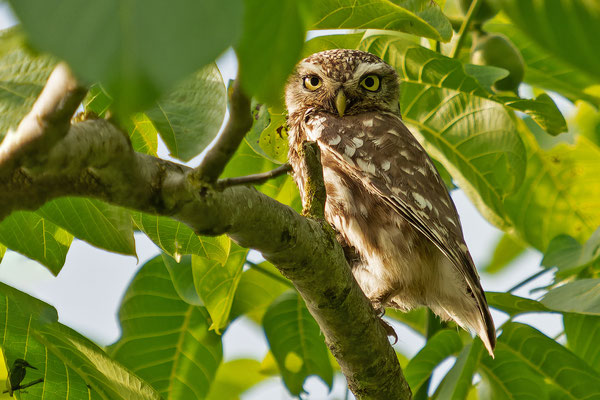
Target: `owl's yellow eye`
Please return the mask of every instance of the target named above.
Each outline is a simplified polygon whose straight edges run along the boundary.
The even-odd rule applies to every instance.
[[[367,75],[360,83],[360,85],[364,88],[368,90],[373,92],[378,90],[380,86],[380,78],[376,75]]]
[[[304,87],[312,91],[316,90],[322,86],[322,80],[318,76],[312,75],[304,78]]]

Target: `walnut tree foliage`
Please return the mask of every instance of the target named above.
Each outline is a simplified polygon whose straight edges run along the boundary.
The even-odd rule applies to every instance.
[[[542,270],[553,276],[552,284],[526,298],[507,293],[487,292],[488,304],[510,318],[499,326],[495,360],[487,356],[480,341],[452,326],[440,325],[423,310],[388,315],[426,338],[426,345],[410,360],[398,355],[415,399],[600,399],[600,99],[600,4],[594,0],[486,0],[485,5],[501,12],[484,22],[474,17],[484,0],[475,0],[465,11],[453,0],[105,0],[9,0],[20,25],[0,34],[0,141],[27,115],[58,61],[65,61],[89,90],[82,104],[86,118],[108,118],[122,129],[136,152],[155,157],[161,139],[174,159],[186,162],[203,152],[217,134],[224,120],[231,85],[223,80],[214,60],[231,47],[236,52],[243,91],[252,97],[253,124],[220,178],[237,177],[269,171],[286,162],[287,146],[282,88],[296,61],[312,53],[333,48],[356,48],[376,54],[396,69],[402,81],[400,103],[403,119],[434,159],[449,187],[460,186],[485,218],[504,232],[485,271],[496,275],[528,247],[543,253]],[[306,377],[316,375],[329,387],[340,370],[323,339],[322,329],[295,288],[269,261],[256,265],[246,260],[249,250],[227,236],[198,235],[192,228],[172,217],[126,208],[96,198],[60,196],[33,210],[16,210],[0,222],[0,262],[7,249],[21,253],[59,275],[74,237],[107,251],[135,256],[134,232],[144,232],[163,252],[143,265],[124,294],[119,314],[123,337],[105,349],[59,322],[55,307],[0,283],[0,342],[7,369],[20,357],[38,368],[27,372],[27,379],[44,378],[44,382],[14,393],[17,398],[36,399],[237,399],[248,389],[276,375],[293,395],[301,395]],[[271,351],[264,360],[242,359],[223,362],[222,334],[235,319],[245,315],[263,328]],[[482,36],[499,34],[520,54],[513,58],[525,68],[520,91],[496,91],[510,72],[491,62],[472,64],[471,51]],[[300,212],[300,197],[290,177],[283,175],[255,186],[258,191]],[[530,313],[561,314],[565,334],[551,339],[516,316]],[[429,385],[433,370],[450,356],[457,359],[436,388]],[[575,115],[566,120],[547,92],[560,95],[575,105]]]

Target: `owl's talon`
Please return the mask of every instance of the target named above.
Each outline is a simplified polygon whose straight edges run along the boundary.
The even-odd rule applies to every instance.
[[[394,338],[394,342],[391,344],[394,345],[398,342],[398,338],[397,334],[392,326],[383,319],[384,318],[379,317],[379,321],[386,332],[386,334],[389,338],[390,336]]]

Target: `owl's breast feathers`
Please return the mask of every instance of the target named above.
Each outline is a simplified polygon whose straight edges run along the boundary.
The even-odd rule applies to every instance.
[[[474,327],[482,337],[487,336],[486,346],[491,353],[495,343],[495,331],[478,275],[464,240],[457,212],[445,186],[432,162],[422,147],[403,124],[399,116],[391,113],[371,112],[341,117],[327,113],[309,112],[301,116],[294,116],[297,123],[291,123],[290,140],[290,161],[295,169],[298,164],[295,147],[305,140],[316,141],[321,149],[324,171],[336,171],[330,175],[344,182],[331,182],[325,177],[328,196],[335,195],[329,191],[342,187],[350,193],[363,194],[378,203],[378,209],[399,216],[434,245],[444,255],[466,283],[466,289],[476,302],[483,325]],[[359,213],[366,200],[351,196],[351,200],[339,207],[355,207],[352,212]],[[302,171],[296,171],[296,179],[302,191]],[[412,236],[418,235],[410,229],[404,229]]]

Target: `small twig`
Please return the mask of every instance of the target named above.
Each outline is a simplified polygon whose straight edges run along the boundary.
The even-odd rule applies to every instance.
[[[450,58],[458,58],[459,54],[467,34],[468,29],[482,1],[480,0],[473,0],[458,33],[458,39],[455,44],[455,45],[450,54]]]
[[[306,180],[304,186],[304,193],[302,194],[303,206],[303,215],[308,216],[315,219],[324,220],[324,212],[326,199],[326,195],[322,167],[320,157],[320,150],[316,142],[310,142],[304,141],[300,147],[299,154],[303,164],[302,168],[306,171]]]
[[[245,176],[222,179],[217,181],[217,187],[222,189],[227,187],[239,185],[256,185],[261,184],[269,180],[280,176],[292,170],[290,164],[286,163],[270,171],[262,173],[249,175]]]
[[[551,270],[552,269],[541,269],[543,270],[539,271],[535,274],[530,276],[517,284],[508,290],[507,292],[511,293],[519,289],[534,280]]]
[[[199,166],[194,169],[190,176],[193,182],[197,182],[202,181],[208,183],[212,183],[216,182],[227,164],[241,143],[245,135],[251,127],[253,122],[250,111],[250,99],[243,93],[239,77],[234,83],[229,102],[229,120],[223,131],[214,144],[202,160]]]
[[[279,275],[272,272],[266,269],[259,264],[254,263],[248,260],[246,260],[246,264],[247,264],[253,269],[287,286],[291,288],[294,288],[293,284],[288,280]]]
[[[39,378],[26,384],[20,385],[14,388],[11,389],[14,391],[16,391],[21,390],[34,385],[37,384],[42,383],[44,380],[44,378]],[[8,390],[4,390],[3,393],[7,393],[9,392]]]

